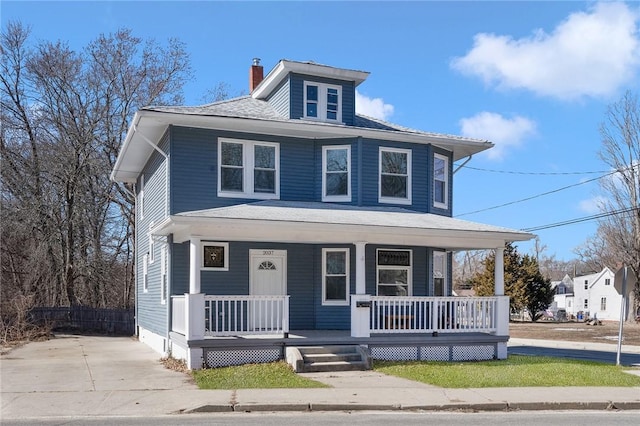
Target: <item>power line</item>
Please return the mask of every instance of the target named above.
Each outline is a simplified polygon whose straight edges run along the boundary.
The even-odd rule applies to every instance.
[[[591,179],[581,182],[556,189],[543,193],[535,195],[522,199],[487,208],[477,210],[456,215],[454,217],[459,217],[478,213],[496,209],[499,208],[538,198],[555,193],[574,187],[578,186],[595,181],[614,174],[619,172],[618,171],[614,171],[604,175]]]
[[[572,219],[560,222],[544,225],[528,228],[521,229],[522,231],[527,232],[532,232],[547,229],[579,223],[598,219],[611,216],[637,211],[640,207],[631,207],[617,210],[593,215],[579,218]]]
[[[587,171],[565,172],[532,172],[512,171],[489,169],[479,168],[466,165],[462,165],[461,168],[473,170],[480,171],[495,173],[507,174],[526,175],[538,175],[547,176],[570,175],[577,175],[598,174],[610,172],[608,170],[598,171]]]

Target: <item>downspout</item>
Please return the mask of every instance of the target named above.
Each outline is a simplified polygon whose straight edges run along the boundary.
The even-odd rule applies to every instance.
[[[460,165],[454,170],[453,169],[453,174],[454,174],[463,167],[471,160],[473,155],[469,155],[464,162]]]

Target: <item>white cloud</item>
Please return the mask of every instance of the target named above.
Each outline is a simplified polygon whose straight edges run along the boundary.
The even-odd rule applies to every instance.
[[[596,196],[592,198],[580,201],[578,206],[579,210],[585,213],[590,214],[595,214],[603,212],[603,206],[605,206],[607,201],[606,197],[600,196]]]
[[[390,104],[386,104],[382,98],[370,98],[356,91],[356,112],[367,116],[383,120],[386,120],[394,114],[394,106]]]
[[[491,149],[486,152],[489,159],[502,159],[506,154],[507,150],[521,145],[526,138],[535,134],[536,126],[535,122],[519,115],[512,118],[506,118],[499,114],[485,111],[479,113],[472,117],[461,119],[459,123],[461,127],[461,132],[463,136],[492,141],[496,145]]]
[[[452,60],[451,66],[462,73],[480,77],[486,84],[505,89],[519,88],[529,90],[537,94],[566,100],[584,97],[606,97],[613,94],[622,86],[638,78],[638,68],[640,64],[640,36],[637,25],[640,18],[637,10],[632,10],[625,3],[597,3],[586,12],[573,13],[550,33],[538,29],[529,37],[515,39],[507,35],[481,33],[474,36],[474,46],[466,55]]]

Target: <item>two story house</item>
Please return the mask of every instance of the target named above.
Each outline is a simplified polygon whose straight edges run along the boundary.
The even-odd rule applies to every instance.
[[[411,129],[355,113],[355,89],[368,77],[368,72],[282,59],[265,77],[258,59],[249,69],[250,95],[200,106],[149,106],[136,112],[111,176],[114,181],[136,184],[136,315],[139,338],[159,352],[186,359],[190,368],[282,359],[290,346],[357,344],[379,359],[505,359],[508,336],[508,298],[504,296],[502,255],[506,242],[529,240],[532,234],[453,218],[453,163],[492,147],[491,142]],[[496,296],[488,298],[452,298],[451,273],[452,251],[470,249],[496,249]]]

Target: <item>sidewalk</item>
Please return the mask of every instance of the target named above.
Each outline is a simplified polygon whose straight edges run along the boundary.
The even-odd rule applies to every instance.
[[[640,410],[640,388],[512,388],[446,389],[372,372],[306,373],[310,377],[333,386],[325,389],[199,390],[187,375],[165,369],[158,360],[158,355],[145,345],[131,338],[88,336],[59,336],[49,341],[31,343],[0,357],[1,411],[0,420],[52,417],[95,416],[153,416],[194,412],[262,411],[393,410],[508,410],[591,409],[601,410],[609,408]],[[640,354],[640,348],[625,347],[625,350],[637,350]]]

